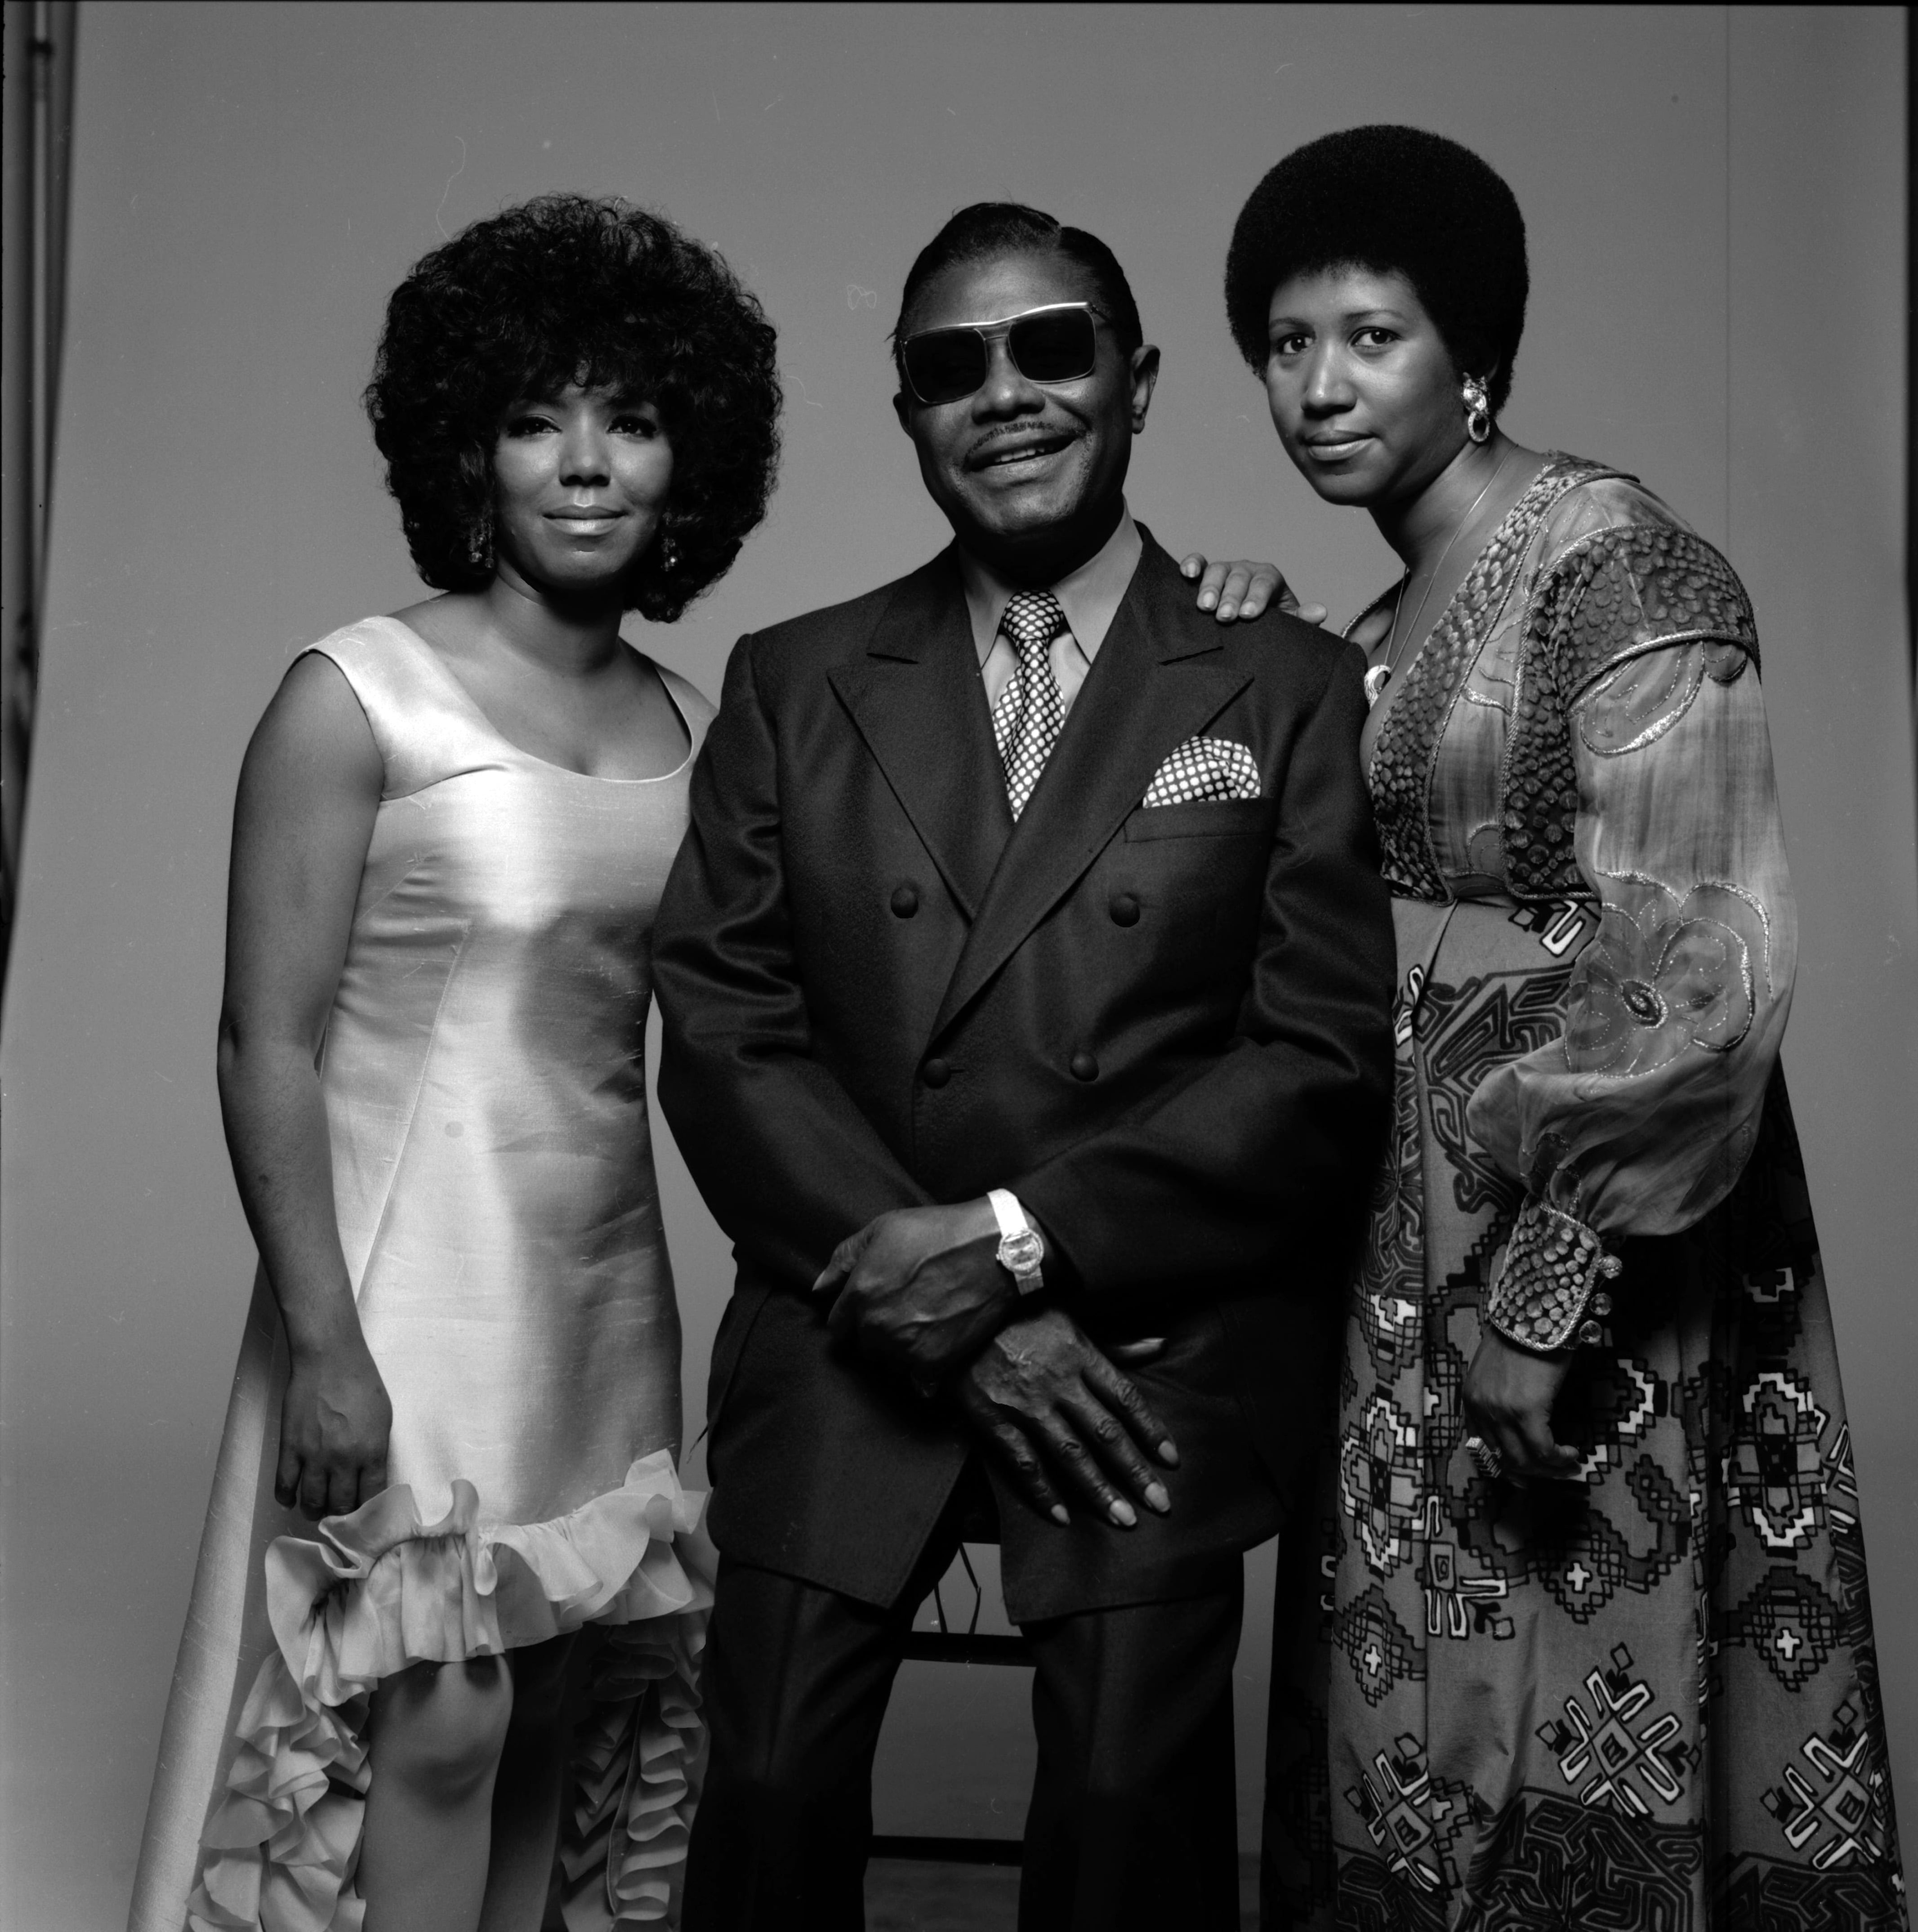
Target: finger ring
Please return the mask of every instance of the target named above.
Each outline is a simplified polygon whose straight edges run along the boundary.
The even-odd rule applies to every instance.
[[[1463,1445],[1480,1471],[1489,1480],[1499,1480],[1504,1473],[1504,1459],[1497,1447],[1475,1433],[1465,1438]]]

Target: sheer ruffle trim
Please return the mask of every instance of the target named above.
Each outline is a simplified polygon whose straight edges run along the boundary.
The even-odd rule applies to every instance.
[[[419,1662],[451,1663],[527,1646],[594,1622],[611,1627],[591,1686],[592,1708],[575,1742],[574,1811],[562,1832],[560,1905],[567,1932],[599,1932],[676,1917],[680,1877],[704,1759],[696,1674],[716,1559],[698,1524],[705,1497],[685,1491],[665,1450],[634,1462],[623,1485],[560,1520],[531,1525],[481,1524],[476,1491],[458,1480],[449,1515],[424,1525],[408,1487],[391,1488],[352,1515],[323,1521],[316,1540],[278,1538],[265,1557],[267,1610],[277,1648],[264,1660],[238,1724],[240,1748],[203,1838],[203,1874],[188,1908],[189,1932],[359,1932],[364,1912],[353,1886],[369,1768],[365,1734],[371,1694],[379,1681]]]

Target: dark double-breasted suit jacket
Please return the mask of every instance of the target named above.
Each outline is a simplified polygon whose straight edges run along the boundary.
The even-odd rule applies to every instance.
[[[695,1179],[736,1249],[738,1283],[716,1341],[710,1393],[713,1534],[725,1555],[881,1605],[896,1598],[974,1444],[951,1408],[923,1401],[831,1341],[809,1286],[837,1242],[882,1210],[1011,1188],[1049,1235],[1048,1288],[1097,1340],[1165,1336],[1164,1353],[1133,1372],[1180,1444],[1171,1514],[1123,1531],[1080,1509],[1063,1528],[1000,1488],[1004,1581],[1010,1610],[1022,1621],[1214,1588],[1222,1564],[1280,1527],[1307,1442],[1328,1408],[1343,1280],[1388,1106],[1393,939],[1356,748],[1364,710],[1356,650],[1283,614],[1221,628],[1151,538],[1021,820],[1010,818],[959,572],[951,552],[869,596],[743,638],[692,782],[692,821],[655,927],[655,974],[665,1022],[660,1100]],[[1145,808],[1141,801],[1168,754],[1195,735],[1237,741],[1256,760],[1262,796]]]

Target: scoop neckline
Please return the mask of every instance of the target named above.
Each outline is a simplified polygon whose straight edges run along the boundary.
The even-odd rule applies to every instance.
[[[392,626],[418,647],[460,700],[491,735],[521,759],[550,771],[589,783],[620,785],[646,785],[664,783],[686,772],[697,754],[698,741],[692,719],[674,688],[668,672],[622,635],[619,641],[653,669],[682,724],[688,740],[687,752],[679,764],[668,772],[644,778],[620,778],[581,772],[542,758],[517,743],[498,728],[422,634],[403,620],[383,613],[373,620]]]

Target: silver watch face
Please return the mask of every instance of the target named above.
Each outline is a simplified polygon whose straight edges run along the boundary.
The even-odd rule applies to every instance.
[[[999,1262],[1016,1276],[1028,1275],[1039,1269],[1043,1257],[1043,1245],[1036,1232],[1028,1228],[1001,1239],[998,1252]]]

